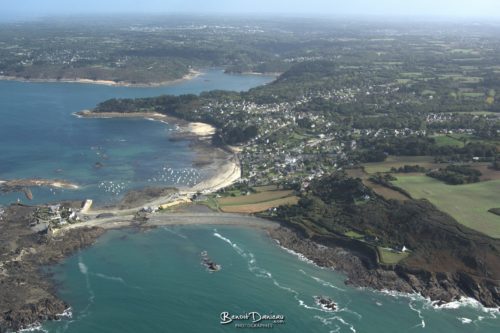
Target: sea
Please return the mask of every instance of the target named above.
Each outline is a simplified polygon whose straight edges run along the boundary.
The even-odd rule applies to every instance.
[[[207,177],[206,170],[192,167],[195,153],[189,148],[189,141],[168,140],[176,130],[176,125],[141,119],[87,119],[74,116],[75,112],[95,107],[98,103],[113,98],[131,98],[156,96],[164,94],[180,95],[218,89],[223,90],[243,91],[272,81],[274,77],[253,75],[229,75],[218,69],[209,69],[196,78],[173,85],[154,88],[119,87],[76,83],[34,83],[10,81],[0,81],[0,180],[23,179],[61,179],[79,186],[78,190],[58,189],[43,187],[30,187],[34,198],[31,202],[21,193],[0,194],[0,205],[18,201],[33,204],[92,198],[96,204],[104,205],[116,202],[130,189],[139,189],[148,186],[192,186]]]
[[[161,227],[151,230],[124,229],[108,231],[93,246],[79,252],[47,270],[53,277],[59,296],[71,305],[58,321],[43,322],[30,328],[33,332],[174,332],[238,332],[242,331],[281,332],[500,332],[499,311],[485,308],[469,298],[436,309],[430,301],[419,296],[352,287],[344,284],[345,276],[340,272],[318,267],[300,255],[281,247],[262,230],[240,226],[224,226],[190,225]],[[167,186],[188,185],[204,177],[203,170],[193,167],[194,153],[187,142],[168,139],[176,130],[175,126],[141,119],[81,119],[71,115],[78,110],[87,109],[108,98],[140,97],[167,94],[197,93],[212,89],[243,90],[270,82],[273,77],[228,75],[217,69],[211,69],[195,79],[174,85],[155,88],[116,87],[70,83],[35,83],[8,81],[0,82],[0,180],[23,178],[63,179],[80,185],[79,190],[32,189],[34,197],[32,203],[56,202],[61,200],[91,198],[100,203],[111,203],[117,200],[129,189],[163,185]],[[202,263],[202,251],[221,267],[220,271],[210,273]],[[17,201],[28,202],[19,193],[0,195],[0,205]],[[320,306],[316,301],[317,297],[329,298],[337,304],[337,310],[333,312]]]

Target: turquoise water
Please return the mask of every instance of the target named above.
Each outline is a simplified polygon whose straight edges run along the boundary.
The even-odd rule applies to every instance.
[[[235,314],[257,311],[261,314],[280,314],[285,316],[284,324],[275,324],[273,328],[259,328],[260,331],[289,332],[499,332],[500,321],[491,313],[472,305],[454,309],[433,309],[427,301],[418,298],[396,297],[377,292],[349,287],[343,284],[343,276],[333,271],[319,268],[282,249],[263,232],[242,227],[170,226],[142,233],[126,230],[112,231],[100,238],[96,245],[75,255],[53,269],[56,279],[60,284],[60,296],[72,305],[72,318],[44,324],[44,329],[51,332],[238,332],[234,322],[226,325],[220,325],[220,313],[225,311]],[[313,297],[318,295],[329,296],[339,304],[339,311],[334,313],[325,312],[315,304]],[[204,249],[215,262],[222,265],[222,271],[210,273],[200,263],[200,253]]]
[[[115,200],[127,190],[152,185],[191,185],[204,176],[203,171],[192,168],[194,154],[188,147],[188,142],[169,142],[168,137],[175,130],[173,126],[151,121],[136,119],[79,119],[71,114],[75,112],[93,107],[98,103],[110,98],[129,98],[173,94],[196,93],[214,89],[243,90],[272,81],[272,77],[258,76],[226,75],[220,70],[208,70],[204,75],[176,85],[154,88],[113,87],[88,84],[58,83],[35,83],[0,81],[0,180],[22,178],[63,179],[80,185],[80,190],[51,190],[47,188],[32,188],[34,199],[31,203],[44,203],[50,201],[91,198],[102,204]],[[17,193],[0,196],[0,204],[6,204],[20,199],[26,201],[23,195]]]

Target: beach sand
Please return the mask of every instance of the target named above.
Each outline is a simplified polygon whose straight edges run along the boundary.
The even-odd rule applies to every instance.
[[[105,112],[95,113],[90,110],[86,110],[75,113],[75,116],[83,118],[140,118],[179,125],[181,137],[187,140],[193,140],[192,148],[197,153],[197,158],[194,163],[204,166],[209,172],[211,176],[192,187],[188,188],[179,188],[179,195],[186,198],[190,198],[195,194],[199,192],[204,193],[210,193],[231,185],[241,177],[241,171],[239,159],[235,153],[231,154],[224,150],[216,147],[211,144],[211,138],[216,131],[215,127],[209,124],[198,122],[190,122],[177,118],[158,113],[148,112],[133,112],[129,113],[111,112]],[[116,214],[128,214],[137,210],[145,206],[159,206],[172,200],[171,195],[156,198],[139,207],[131,207],[124,209],[117,209],[116,207],[90,212],[90,214],[95,214],[109,212]]]
[[[231,185],[241,178],[241,170],[239,161],[235,155],[233,157],[218,165],[218,171],[211,177],[197,184],[187,191],[187,193],[198,192],[206,193],[209,192],[215,192],[218,190]]]
[[[194,123],[189,123],[187,126],[187,130],[192,133],[199,136],[211,136],[216,133],[216,129],[214,126],[204,123],[196,122],[192,122]]]
[[[11,179],[13,180],[0,181],[0,185],[13,188],[24,187],[40,186],[67,189],[78,189],[79,187],[78,185],[62,180],[40,179]]]
[[[76,116],[82,118],[140,118],[149,120],[160,121],[166,123],[175,124],[180,127],[180,132],[186,134],[192,134],[199,137],[210,137],[216,132],[216,128],[209,124],[198,122],[189,122],[175,117],[153,112],[131,112],[127,113],[117,112],[94,112],[90,110],[84,110],[73,114]]]

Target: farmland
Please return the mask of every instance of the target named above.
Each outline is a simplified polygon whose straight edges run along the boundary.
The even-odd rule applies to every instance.
[[[393,182],[397,186],[402,188],[410,193],[414,199],[427,199],[439,209],[447,213],[456,219],[459,223],[495,238],[500,238],[500,217],[488,211],[489,209],[498,207],[500,195],[500,180],[495,180],[464,185],[457,186],[447,185],[435,179],[422,175],[415,176],[398,176],[398,180]]]
[[[216,198],[217,206],[222,212],[243,213],[256,213],[265,211],[269,209],[283,205],[290,205],[297,204],[298,199],[291,190],[277,190],[275,186],[267,186],[263,187],[256,187],[252,189],[257,193],[241,194],[237,195],[233,192],[231,192],[232,195],[220,198]]]
[[[436,141],[436,144],[440,146],[447,146],[460,147],[464,147],[464,141],[462,141],[460,137],[449,135],[437,135],[433,137]]]
[[[221,210],[224,212],[237,213],[256,213],[265,211],[271,208],[278,207],[284,205],[293,205],[298,203],[298,197],[294,196],[285,197],[280,199],[265,201],[257,203],[249,204],[231,205],[225,206],[221,206]]]
[[[289,190],[280,191],[274,190],[265,191],[258,193],[247,195],[238,196],[232,197],[227,197],[219,199],[219,204],[222,206],[238,205],[247,204],[252,204],[274,200],[286,197],[292,195],[293,191]]]
[[[379,257],[381,263],[390,265],[392,264],[396,264],[410,255],[408,252],[399,252],[392,249],[385,248],[383,247],[377,247],[377,250]]]
[[[392,167],[397,168],[402,167],[405,165],[419,165],[426,168],[435,168],[440,166],[440,164],[434,162],[433,157],[429,156],[389,156],[384,162],[366,163],[364,164],[364,168],[367,173],[371,174],[379,172],[389,172]]]

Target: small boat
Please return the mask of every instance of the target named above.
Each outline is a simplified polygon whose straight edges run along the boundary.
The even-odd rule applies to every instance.
[[[212,261],[209,257],[207,251],[202,251],[201,253],[202,261],[201,263],[211,272],[215,272],[221,270],[222,266]]]
[[[315,296],[314,298],[317,305],[321,307],[323,309],[329,311],[335,311],[337,310],[337,306],[336,304],[331,298],[323,296]]]

